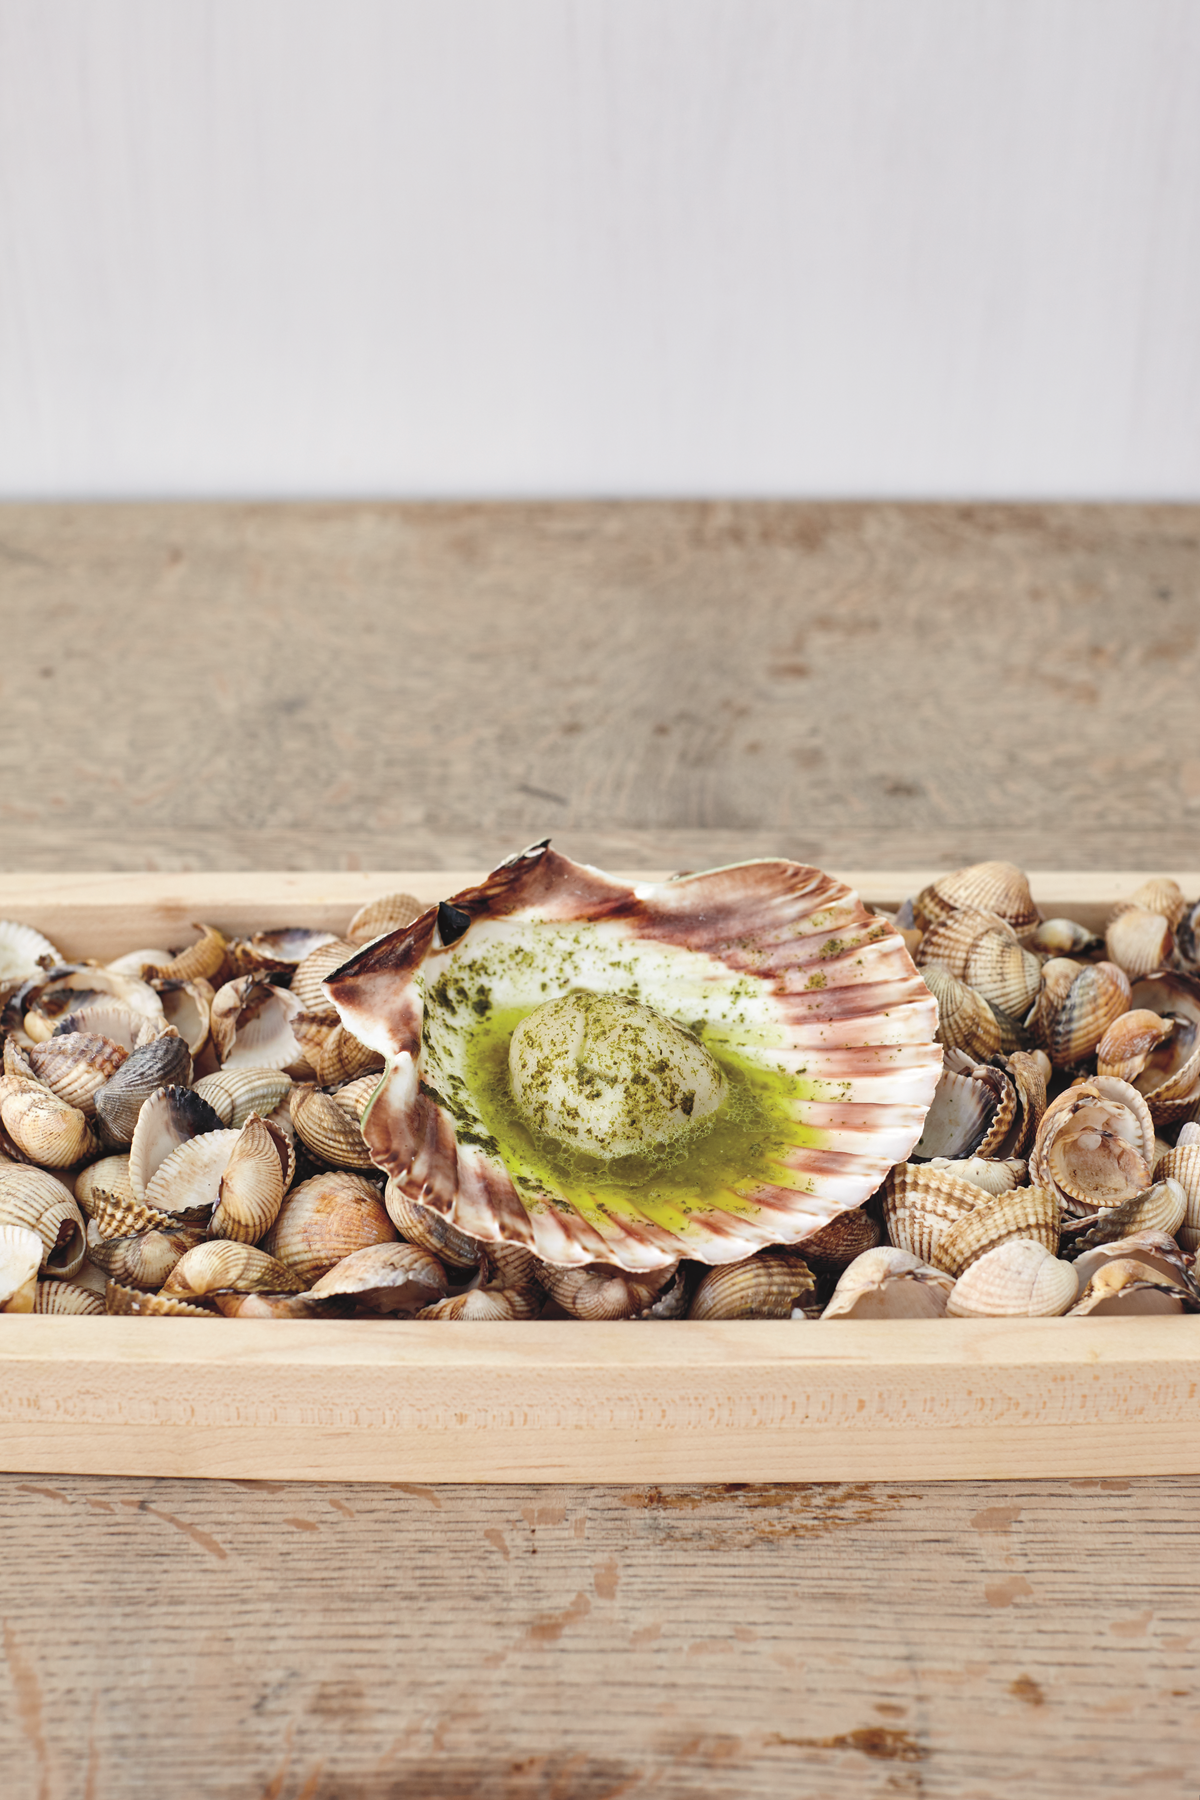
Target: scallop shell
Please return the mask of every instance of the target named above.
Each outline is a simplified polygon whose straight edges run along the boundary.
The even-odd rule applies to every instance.
[[[1078,1294],[1078,1281],[1072,1264],[1058,1260],[1041,1242],[1018,1238],[1007,1240],[978,1258],[956,1281],[946,1306],[949,1317],[1040,1317],[1061,1315],[1073,1304]]]
[[[183,1255],[203,1240],[203,1226],[189,1227],[173,1226],[107,1238],[89,1235],[89,1255],[94,1263],[120,1284],[146,1291],[154,1291],[161,1287]]]
[[[338,1170],[319,1175],[297,1186],[288,1194],[273,1227],[264,1239],[263,1248],[295,1271],[305,1283],[312,1284],[350,1253],[372,1244],[397,1241],[397,1235],[376,1189],[361,1176]]]
[[[109,1280],[106,1290],[105,1310],[108,1314],[177,1316],[210,1318],[214,1315],[210,1311],[173,1296],[144,1292]]]
[[[951,1276],[924,1263],[908,1252],[887,1245],[864,1252],[842,1273],[830,1301],[821,1315],[823,1319],[931,1318],[944,1316],[953,1281]]]
[[[382,896],[366,904],[355,913],[344,935],[352,946],[357,948],[411,924],[427,910],[423,903],[410,894],[403,892],[394,892]]]
[[[167,1021],[186,1045],[192,1058],[199,1056],[208,1040],[214,991],[206,980],[163,979],[153,982],[154,990],[159,995]]]
[[[1164,917],[1172,929],[1179,925],[1188,910],[1188,903],[1179,885],[1171,878],[1155,877],[1142,884],[1134,893],[1115,907],[1110,915],[1109,924],[1129,910],[1146,910]]]
[[[85,1033],[55,1034],[43,1043],[34,1046],[29,1053],[29,1064],[35,1076],[61,1100],[90,1117],[95,1113],[94,1097],[97,1090],[114,1076],[127,1059],[128,1053],[123,1047],[100,1035]]]
[[[487,880],[361,951],[326,984],[347,1029],[390,1060],[390,1071],[362,1126],[373,1159],[414,1197],[474,1236],[528,1242],[543,1260],[562,1266],[601,1261],[632,1269],[653,1268],[686,1257],[705,1262],[736,1261],[763,1245],[799,1241],[844,1209],[859,1206],[918,1138],[941,1062],[933,1037],[934,1007],[899,937],[848,889],[813,869],[767,860],[636,888],[538,846],[500,866]],[[633,967],[641,1003],[693,1026],[701,1019],[708,1044],[750,1063],[803,1074],[804,1090],[790,1104],[796,1135],[764,1176],[743,1178],[690,1209],[652,1217],[638,1183],[606,1190],[603,1207],[573,1198],[569,1185],[545,1176],[545,1186],[519,1185],[492,1147],[469,1079],[471,1032],[479,1020],[470,1006],[455,1011],[451,986],[483,987],[495,1009],[536,1004],[585,980],[594,991],[623,994]],[[436,1097],[445,1090],[428,1075],[431,1057],[464,1084],[452,1114]]]
[[[306,1014],[336,1022],[338,1014],[323,987],[324,980],[355,954],[355,946],[346,940],[331,937],[304,957],[296,969],[291,985],[291,991]]]
[[[230,1130],[215,1130],[188,1139],[173,1149],[157,1167],[146,1183],[144,1200],[148,1206],[177,1216],[208,1218],[218,1202],[221,1182],[241,1134]]]
[[[915,1256],[921,1263],[937,1265],[936,1247],[950,1225],[985,1202],[987,1197],[981,1189],[971,1183],[932,1169],[930,1165],[910,1163],[899,1165],[890,1172],[885,1189],[884,1221],[891,1243]]]
[[[1109,923],[1106,933],[1106,950],[1109,961],[1121,968],[1132,982],[1163,967],[1170,961],[1174,946],[1174,934],[1166,918],[1158,913],[1135,907],[1118,913]]]
[[[33,1311],[39,1314],[103,1315],[106,1309],[103,1298],[90,1290],[67,1281],[50,1280],[38,1282]]]
[[[1152,1049],[1133,1083],[1146,1098],[1154,1122],[1161,1127],[1194,1117],[1200,1098],[1200,982],[1190,975],[1172,972],[1160,972],[1137,981],[1132,992],[1132,1005],[1173,1020],[1174,1028],[1170,1037]]]
[[[0,1311],[16,1313],[33,1312],[36,1303],[37,1277],[44,1251],[42,1239],[38,1233],[24,1226],[0,1222]]]
[[[352,1297],[358,1304],[382,1313],[414,1313],[447,1297],[448,1289],[445,1273],[437,1259],[424,1250],[408,1243],[382,1243],[365,1247],[346,1256],[313,1285],[310,1292],[313,1298]]]
[[[1200,1308],[1200,1299],[1193,1288],[1149,1268],[1147,1264],[1135,1258],[1111,1260],[1093,1274],[1078,1302],[1070,1310],[1072,1316],[1143,1316],[1149,1314],[1176,1314]]]
[[[384,1191],[384,1203],[389,1216],[403,1239],[432,1253],[444,1265],[455,1271],[470,1272],[478,1267],[484,1255],[484,1247],[476,1240],[468,1237],[434,1211],[411,1200],[394,1181],[389,1181]]]
[[[1149,1231],[1160,1231],[1172,1236],[1178,1231],[1186,1212],[1186,1198],[1179,1182],[1168,1177],[1154,1183],[1143,1192],[1106,1210],[1079,1220],[1075,1234],[1064,1238],[1061,1254],[1072,1259],[1084,1250],[1128,1236]]]
[[[186,1299],[205,1297],[217,1289],[273,1292],[302,1291],[303,1283],[297,1275],[274,1257],[250,1244],[220,1239],[200,1243],[188,1250],[174,1265],[162,1285],[162,1292]]]
[[[43,975],[46,967],[60,965],[63,960],[60,953],[50,941],[30,927],[13,921],[0,921],[0,987],[11,988],[27,980]]]
[[[91,1215],[99,1204],[112,1200],[135,1201],[136,1197],[130,1180],[128,1155],[111,1155],[85,1166],[76,1177],[74,1189],[76,1201],[86,1214]]]
[[[0,1120],[18,1148],[35,1163],[44,1167],[66,1167],[96,1153],[98,1144],[85,1115],[80,1109],[64,1102],[40,1083],[7,1075],[0,1079]]]
[[[924,969],[924,981],[937,1002],[938,1014],[937,1039],[948,1048],[959,1049],[982,1062],[999,1052],[1002,1046],[1002,1033],[992,1008],[984,998],[956,977],[935,965]]]
[[[974,1156],[962,1159],[933,1158],[927,1166],[931,1172],[944,1174],[958,1180],[965,1181],[991,1195],[1003,1194],[1025,1185],[1028,1164],[1020,1158],[996,1159]]]
[[[192,1090],[184,1086],[170,1085],[159,1088],[141,1104],[130,1148],[129,1175],[134,1194],[139,1200],[148,1201],[150,1183],[160,1167],[178,1147],[200,1136],[220,1133],[220,1119],[213,1109]]]
[[[1152,1051],[1172,1035],[1175,1022],[1143,1007],[1121,1014],[1107,1030],[1097,1047],[1097,1072],[1132,1082],[1142,1072]]]
[[[213,1045],[224,1068],[287,1068],[303,1060],[300,1046],[291,1028],[291,1020],[302,1011],[299,1001],[287,988],[275,986],[263,977],[249,974],[223,985],[214,997],[210,1026]]]
[[[220,1181],[218,1203],[209,1227],[211,1236],[253,1245],[275,1223],[294,1169],[294,1153],[282,1135],[254,1113],[242,1126],[237,1142]]]
[[[645,1313],[674,1278],[676,1271],[671,1265],[634,1275],[612,1265],[554,1268],[544,1264],[540,1272],[541,1285],[554,1301],[573,1317],[592,1320],[633,1318]]]
[[[800,1308],[803,1298],[815,1292],[816,1281],[802,1256],[795,1250],[765,1250],[737,1264],[725,1264],[709,1269],[697,1286],[688,1311],[689,1320],[710,1320],[748,1318],[790,1318]]]
[[[83,1215],[70,1191],[64,1184],[42,1169],[23,1165],[2,1165],[0,1169],[0,1223],[31,1229],[37,1233],[43,1246],[41,1272],[54,1276],[71,1277],[82,1265],[86,1252],[86,1235]]]
[[[968,966],[972,952],[982,940],[991,937],[998,943],[1006,943],[1019,949],[1019,941],[1011,926],[996,914],[969,908],[948,914],[922,936],[914,961],[919,968],[939,966],[962,981],[969,981]]]
[[[292,1086],[291,1078],[280,1070],[248,1067],[222,1070],[196,1082],[193,1091],[211,1105],[225,1126],[239,1129],[253,1112],[266,1119],[287,1098]]]
[[[928,930],[953,911],[971,908],[996,914],[1010,924],[1019,934],[1031,929],[1040,921],[1040,915],[1031,895],[1027,878],[1015,865],[1000,860],[973,864],[941,877],[920,892],[913,904],[915,922],[924,930]]]
[[[1057,1068],[1068,1067],[1091,1055],[1115,1018],[1130,1008],[1130,982],[1124,972],[1109,961],[1086,965],[1064,958],[1053,958],[1042,967],[1042,986],[1025,1024]]]
[[[305,1084],[299,1084],[290,1091],[289,1104],[292,1122],[302,1141],[317,1158],[334,1167],[366,1170],[374,1167],[373,1159],[360,1129],[347,1110],[319,1089]]]
[[[1041,922],[1028,937],[1029,947],[1053,957],[1073,958],[1093,952],[1102,946],[1103,939],[1083,925],[1065,918],[1052,918]]]
[[[144,967],[141,971],[142,979],[148,983],[156,981],[209,982],[220,972],[225,961],[228,941],[225,934],[211,925],[199,924],[194,927],[203,934],[198,941],[163,963]]]
[[[105,1137],[112,1144],[132,1144],[143,1104],[163,1089],[184,1089],[191,1080],[192,1062],[186,1043],[178,1036],[164,1035],[133,1050],[117,1073],[96,1092],[94,1101],[96,1113]]]
[[[542,1305],[540,1296],[536,1301],[515,1290],[486,1287],[468,1290],[422,1309],[415,1317],[424,1320],[460,1320],[484,1322],[502,1322],[533,1319]]]
[[[1028,1239],[1039,1243],[1053,1255],[1058,1252],[1061,1212],[1057,1197],[1051,1191],[1038,1187],[1026,1187],[992,1197],[954,1222],[942,1233],[934,1251],[935,1264],[957,1278],[981,1256],[1010,1239]]]

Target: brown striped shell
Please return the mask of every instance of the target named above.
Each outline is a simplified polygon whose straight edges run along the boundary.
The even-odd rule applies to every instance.
[[[144,1232],[104,1238],[93,1227],[88,1244],[89,1256],[95,1265],[120,1284],[146,1291],[154,1291],[160,1288],[184,1254],[204,1239],[203,1226],[155,1228]]]
[[[88,1289],[67,1281],[50,1280],[38,1282],[33,1310],[37,1314],[66,1314],[78,1316],[105,1314],[105,1305],[103,1297]]]
[[[384,1192],[385,1208],[402,1238],[432,1253],[443,1265],[464,1275],[478,1267],[485,1253],[485,1247],[456,1228],[436,1212],[410,1199],[398,1184],[389,1179]]]
[[[207,1298],[223,1316],[237,1318],[295,1318],[306,1319],[345,1316],[349,1303],[340,1299],[315,1299],[310,1293],[244,1293],[231,1289],[213,1291]]]
[[[291,983],[291,991],[306,1015],[331,1022],[337,1022],[337,1011],[324,989],[324,979],[354,955],[356,946],[346,939],[332,938],[323,944],[314,948],[297,967]]]
[[[43,1167],[64,1168],[95,1154],[99,1145],[83,1111],[59,1098],[36,1079],[6,1073],[0,1080],[0,1120],[19,1150],[33,1162]],[[6,1066],[15,1047],[10,1038],[5,1045]]]
[[[0,1223],[0,1312],[29,1313],[35,1309],[38,1284],[37,1276],[44,1250],[42,1240],[37,1232],[23,1225]]]
[[[943,1235],[954,1222],[983,1203],[988,1197],[978,1186],[922,1164],[900,1164],[890,1172],[885,1188],[884,1221],[891,1244],[914,1255],[921,1263],[937,1265],[936,1249]]]
[[[1016,1238],[1003,1242],[974,1261],[956,1281],[946,1306],[949,1317],[1044,1317],[1061,1315],[1074,1303],[1078,1293],[1078,1280],[1071,1264],[1059,1260],[1042,1244],[1031,1239]]]
[[[211,1106],[225,1127],[240,1129],[252,1112],[266,1118],[287,1098],[292,1086],[292,1078],[280,1070],[249,1067],[225,1069],[204,1077],[195,1083],[193,1091]]]
[[[221,1182],[239,1140],[239,1133],[224,1129],[201,1134],[177,1145],[157,1168],[146,1185],[144,1198],[146,1205],[190,1222],[197,1219],[209,1220],[219,1200]]]
[[[923,935],[914,956],[917,967],[938,966],[963,981],[968,981],[968,966],[972,951],[983,940],[989,937],[1020,947],[1017,936],[1009,924],[994,913],[968,908],[949,913]]]
[[[1190,1121],[1182,1126],[1175,1146],[1158,1158],[1154,1170],[1155,1182],[1171,1177],[1179,1182],[1185,1197],[1185,1217],[1178,1229],[1179,1243],[1189,1252],[1200,1250],[1200,1125]]]
[[[376,1189],[363,1176],[337,1170],[313,1177],[288,1193],[274,1225],[265,1238],[262,1247],[295,1271],[309,1286],[352,1252],[372,1244],[397,1241],[398,1236]]]
[[[190,1249],[175,1263],[162,1284],[161,1292],[187,1299],[205,1297],[219,1289],[273,1292],[302,1291],[304,1282],[277,1259],[253,1245],[221,1239],[202,1242]]]
[[[938,1012],[937,1039],[948,1049],[957,1049],[980,1061],[985,1061],[1002,1050],[1003,1034],[993,1009],[983,997],[947,971],[935,965],[923,970],[925,983],[936,1001]]]
[[[1152,877],[1113,909],[1109,917],[1109,925],[1125,911],[1143,909],[1158,914],[1167,920],[1172,929],[1178,926],[1188,909],[1188,903],[1179,884],[1169,877]]]
[[[1172,1034],[1175,1021],[1144,1008],[1137,1008],[1121,1015],[1110,1025],[1097,1047],[1097,1072],[1133,1082],[1145,1067],[1150,1054]]]
[[[198,941],[177,953],[166,963],[143,966],[140,977],[148,983],[154,981],[211,982],[220,972],[225,962],[228,941],[225,934],[213,926],[201,924],[194,927],[202,933]]]
[[[1038,1044],[1046,1051],[1054,1068],[1070,1067],[1091,1055],[1116,1017],[1131,1007],[1130,979],[1113,962],[1083,965],[1066,958],[1053,958],[1042,967],[1042,985],[1025,1024]]]
[[[70,1190],[63,1183],[43,1169],[25,1165],[0,1165],[0,1223],[36,1231],[43,1247],[40,1266],[43,1273],[58,1277],[71,1277],[82,1265],[86,1252],[86,1236],[84,1218]]]
[[[1166,966],[1174,950],[1174,934],[1168,920],[1160,914],[1136,906],[1119,912],[1110,922],[1106,931],[1106,953],[1109,961],[1122,969],[1132,982]]]
[[[254,1244],[274,1225],[295,1168],[294,1150],[280,1131],[253,1113],[243,1125],[219,1181],[217,1205],[209,1226],[209,1236]]]
[[[132,1142],[142,1108],[146,1101],[163,1089],[186,1088],[192,1077],[191,1055],[183,1038],[173,1034],[165,1034],[132,1050],[118,1071],[95,1095],[95,1110],[106,1141],[113,1145],[128,1145]]]
[[[1133,1086],[1114,1077],[1100,1075],[1078,1081],[1055,1098],[1044,1114],[1030,1161],[1030,1176],[1033,1183],[1053,1190],[1067,1213],[1081,1216],[1131,1198],[1150,1184],[1154,1159],[1154,1129],[1145,1101]]]
[[[112,1078],[127,1059],[128,1053],[122,1046],[98,1034],[74,1033],[56,1034],[30,1050],[28,1060],[34,1075],[61,1100],[83,1112],[88,1117],[95,1116],[95,1092]]]
[[[1039,1243],[1052,1254],[1058,1254],[1061,1210],[1057,1197],[1046,1189],[1027,1187],[990,1197],[970,1212],[957,1219],[942,1233],[934,1251],[934,1263],[956,1278],[981,1256],[1005,1241],[1016,1238],[1029,1239]]]
[[[116,1282],[110,1279],[106,1287],[105,1310],[110,1314],[145,1316],[176,1316],[206,1318],[214,1317],[212,1312],[179,1297],[157,1293],[148,1293]]]
[[[348,926],[345,935],[351,946],[360,947],[386,934],[390,934],[412,923],[426,910],[423,903],[410,894],[398,891],[381,896],[366,904],[355,913]]]
[[[687,1315],[690,1320],[712,1320],[750,1318],[790,1318],[802,1311],[802,1302],[815,1292],[815,1278],[798,1250],[780,1249],[761,1252],[739,1263],[719,1265],[708,1270],[695,1290]]]
[[[1200,982],[1193,975],[1163,971],[1137,981],[1132,991],[1131,1006],[1148,1010],[1174,1022],[1172,1034],[1149,1052],[1142,1070],[1132,1079],[1145,1098],[1156,1125],[1169,1125],[1194,1117],[1200,1102]]]
[[[518,1290],[489,1286],[471,1289],[423,1308],[415,1317],[422,1320],[470,1321],[493,1323],[530,1320],[536,1316],[542,1305],[541,1295],[535,1299]]]
[[[395,1242],[370,1245],[350,1253],[311,1286],[312,1298],[352,1298],[355,1303],[378,1313],[414,1313],[447,1297],[448,1286],[444,1270],[434,1256],[412,1244]]]
[[[334,1097],[311,1085],[298,1083],[289,1094],[290,1116],[298,1136],[315,1157],[333,1167],[363,1170],[373,1169],[374,1164],[361,1130],[348,1108],[338,1104]]]
[[[988,1194],[999,1195],[1024,1186],[1027,1173],[1027,1163],[1020,1158],[998,1159],[973,1156],[962,1159],[933,1158],[928,1165],[929,1171],[943,1174],[978,1187]]]
[[[705,1262],[737,1261],[765,1244],[796,1243],[846,1208],[860,1206],[917,1140],[940,1068],[932,1001],[896,932],[839,882],[798,864],[766,860],[636,888],[538,846],[503,865],[484,881],[357,953],[326,985],[346,1028],[389,1060],[390,1072],[362,1127],[374,1161],[420,1203],[431,1206],[473,1237],[527,1242],[543,1260],[562,1266],[607,1261],[629,1269],[655,1268],[685,1257]],[[752,1063],[803,1073],[804,1089],[789,1106],[797,1129],[758,1173],[716,1189],[704,1204],[658,1218],[640,1204],[640,1183],[607,1188],[603,1208],[575,1201],[569,1179],[547,1174],[520,1186],[492,1147],[468,1072],[475,1012],[441,1005],[436,995],[485,983],[493,1008],[530,1009],[578,984],[581,958],[592,990],[620,995],[634,979],[643,1005],[702,1029]],[[452,1113],[436,1096],[444,1090],[427,1076],[431,1057],[462,1082]]]
[[[541,1284],[552,1299],[574,1318],[595,1320],[633,1318],[643,1315],[675,1277],[675,1267],[671,1265],[635,1275],[614,1266],[597,1264],[583,1267],[558,1268],[543,1264],[539,1272]]]
[[[1173,1178],[1167,1177],[1155,1182],[1144,1191],[1112,1207],[1078,1220],[1078,1229],[1064,1239],[1061,1254],[1071,1259],[1084,1250],[1131,1235],[1148,1231],[1160,1231],[1172,1236],[1178,1231],[1186,1213],[1186,1198],[1179,1182]]]
[[[951,912],[968,908],[994,913],[1010,924],[1019,935],[1039,923],[1040,914],[1032,899],[1027,878],[1015,865],[1001,861],[989,861],[970,865],[938,878],[921,891],[912,904],[917,925],[927,931]]]

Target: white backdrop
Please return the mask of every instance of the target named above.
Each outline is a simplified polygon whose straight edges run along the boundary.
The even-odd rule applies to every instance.
[[[685,494],[1200,497],[1200,4],[1195,0],[0,0],[0,495]]]

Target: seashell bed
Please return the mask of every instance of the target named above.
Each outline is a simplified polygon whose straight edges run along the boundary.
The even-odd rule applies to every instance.
[[[631,886],[537,844],[437,907],[392,893],[359,910],[340,935],[287,926],[237,938],[208,923],[183,948],[134,948],[111,963],[69,962],[32,925],[0,922],[0,1311],[270,1318],[375,1317],[466,1320],[841,1319],[1127,1315],[1200,1311],[1200,908],[1167,879],[1147,882],[1114,910],[1102,938],[1071,919],[1041,919],[1024,874],[1007,863],[981,863],[939,878],[892,915],[873,911],[836,879],[792,862],[763,861]]]

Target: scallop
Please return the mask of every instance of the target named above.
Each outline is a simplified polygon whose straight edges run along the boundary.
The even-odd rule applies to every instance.
[[[545,843],[509,860],[484,881],[361,950],[325,983],[346,1030],[386,1058],[390,1069],[362,1123],[371,1156],[406,1193],[475,1238],[525,1243],[558,1267],[599,1262],[639,1271],[689,1258],[708,1263],[738,1262],[766,1245],[799,1242],[844,1210],[860,1207],[919,1137],[940,1069],[935,1006],[895,929],[866,909],[852,891],[814,868],[767,860],[636,887],[553,853]],[[668,1138],[653,1136],[701,1093],[667,1057],[639,1060],[650,1033],[635,1031],[623,1053],[617,1031],[591,1034],[605,1070],[577,1064],[579,1086],[656,1084],[655,1124],[633,1155],[597,1158],[555,1134],[564,1109],[531,1126],[513,1100],[508,1062],[513,1026],[545,1004],[577,992],[637,1002],[693,1041],[725,1082],[728,1100]]]

